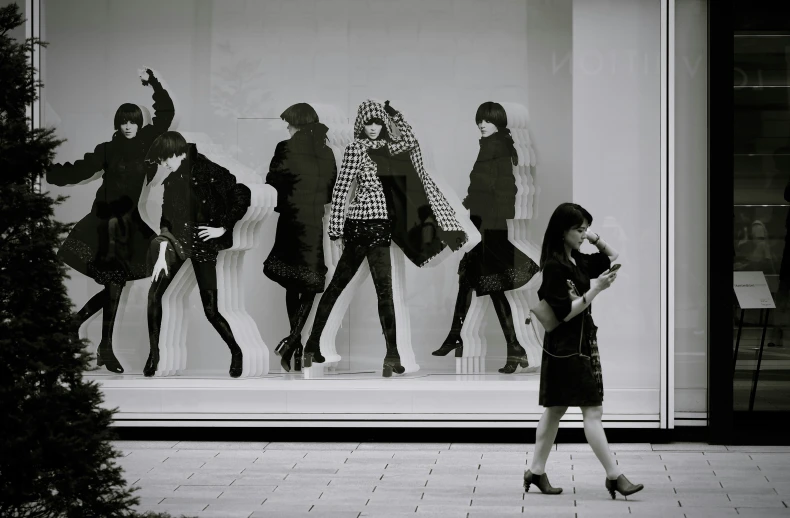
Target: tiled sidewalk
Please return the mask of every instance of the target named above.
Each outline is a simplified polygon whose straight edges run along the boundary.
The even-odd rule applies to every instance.
[[[587,444],[559,444],[546,467],[553,485],[565,488],[560,496],[541,495],[535,488],[525,495],[521,480],[534,445],[441,443],[403,444],[381,443],[268,443],[118,442],[114,444],[126,455],[120,460],[128,481],[139,488],[140,510],[169,511],[173,516],[252,517],[397,517],[401,516],[470,518],[521,515],[579,518],[628,516],[669,518],[790,517],[790,447],[730,447],[680,443],[667,445],[613,444],[612,449],[631,482],[646,484],[645,490],[629,498],[612,500],[604,487],[604,473]]]

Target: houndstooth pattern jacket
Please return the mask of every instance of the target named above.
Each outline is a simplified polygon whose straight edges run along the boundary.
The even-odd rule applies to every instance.
[[[369,148],[379,148],[387,144],[391,156],[408,151],[413,165],[421,180],[429,202],[439,225],[443,230],[465,231],[455,217],[454,210],[425,170],[420,149],[411,127],[403,118],[400,112],[390,118],[380,103],[368,100],[360,105],[354,127],[354,135],[359,135],[366,121],[374,118],[382,119],[391,132],[393,122],[401,134],[400,138],[387,142],[383,140],[375,141],[356,139],[346,148],[333,192],[330,216],[329,235],[332,240],[342,237],[345,219],[388,219],[386,200],[381,182],[378,177],[376,164],[367,153]],[[345,208],[345,202],[352,184],[356,179],[357,185],[355,196],[349,204],[347,215]]]

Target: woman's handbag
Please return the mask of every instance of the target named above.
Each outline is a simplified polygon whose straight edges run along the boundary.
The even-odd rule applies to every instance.
[[[533,314],[536,317],[546,332],[550,333],[560,325],[561,321],[558,320],[551,307],[546,300],[541,300],[539,304],[530,310],[530,315],[527,317],[526,324],[531,324],[531,318]]]
[[[530,314],[527,318],[525,323],[530,326],[531,322],[531,316],[533,313],[548,334],[558,327],[562,322],[557,319],[549,304],[544,299],[536,306],[530,310]],[[581,315],[583,319],[581,326],[578,352],[570,355],[559,356],[555,355],[548,351],[541,345],[541,348],[548,354],[556,358],[567,358],[579,356],[585,358],[590,358],[581,352],[583,342],[585,326],[585,321],[589,315],[589,309],[585,309]],[[576,288],[575,284],[569,281],[574,294],[581,297]],[[531,326],[534,330],[534,326]]]

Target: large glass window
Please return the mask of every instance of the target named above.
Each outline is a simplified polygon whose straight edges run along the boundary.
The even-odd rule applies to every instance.
[[[142,376],[148,356],[152,278],[144,274],[125,284],[111,332],[102,316],[113,312],[108,277],[99,283],[92,271],[72,271],[68,286],[76,308],[103,308],[83,328],[94,349],[111,345],[124,373],[100,369],[89,373],[104,385],[109,404],[120,406],[119,418],[185,418],[206,415],[221,419],[343,415],[464,418],[498,420],[535,420],[542,410],[538,399],[543,333],[541,327],[524,324],[528,306],[536,302],[534,282],[507,293],[514,332],[530,366],[508,375],[499,371],[513,355],[491,296],[474,297],[464,320],[462,357],[431,355],[452,331],[462,259],[469,249],[443,253],[421,269],[396,249],[391,256],[398,346],[406,374],[382,379],[386,351],[376,292],[368,269],[337,302],[349,306],[326,327],[335,346],[323,369],[283,372],[275,348],[298,319],[298,298],[289,316],[286,289],[261,271],[275,244],[283,211],[273,212],[277,197],[265,182],[279,143],[291,137],[281,114],[295,103],[310,103],[325,124],[337,167],[353,136],[358,107],[367,99],[389,100],[411,126],[421,149],[425,169],[471,236],[475,227],[463,203],[481,147],[476,112],[489,100],[503,105],[518,154],[513,207],[500,206],[510,244],[536,264],[550,217],[560,202],[581,203],[595,218],[591,228],[617,250],[622,267],[617,284],[594,302],[603,374],[607,419],[655,424],[661,411],[662,365],[662,269],[661,0],[589,0],[440,2],[406,2],[326,0],[288,1],[44,1],[42,37],[50,43],[43,62],[42,122],[66,139],[55,160],[72,163],[95,151],[100,166],[46,188],[69,197],[56,216],[75,223],[101,209],[108,214],[89,221],[118,247],[130,226],[108,197],[106,173],[136,151],[96,146],[113,141],[115,111],[125,102],[140,106],[144,123],[162,121],[160,86],[172,98],[176,116],[168,126],[251,189],[251,208],[233,230],[233,250],[219,252],[217,269],[218,310],[245,352],[243,380],[229,378],[232,357],[215,320],[207,319],[204,270],[184,267],[164,298],[160,343],[171,343],[154,378]],[[134,191],[143,223],[159,234],[166,186],[176,178],[162,165],[152,183]],[[432,217],[413,209],[401,223],[423,250],[435,245],[436,206]],[[339,250],[323,239],[328,281],[335,272]],[[776,220],[748,213],[749,224],[758,219],[772,238]],[[148,66],[161,85],[143,84],[137,72]],[[314,317],[314,307],[301,336],[306,342]],[[96,251],[76,248],[71,255],[86,258]],[[581,251],[591,254],[596,249],[586,242]]]
[[[736,32],[734,39],[735,64],[734,77],[735,99],[734,270],[763,273],[777,306],[768,313],[758,309],[741,310],[737,305],[734,309],[733,326],[737,345],[734,372],[734,410],[739,411],[790,411],[790,334],[790,323],[787,302],[790,277],[790,257],[787,246],[788,205],[790,201],[790,140],[788,136],[788,90],[790,67],[790,37],[786,31],[751,30],[747,27]]]

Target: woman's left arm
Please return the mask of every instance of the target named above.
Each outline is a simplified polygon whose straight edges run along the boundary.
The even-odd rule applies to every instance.
[[[390,117],[397,127],[400,132],[400,138],[389,143],[390,154],[395,155],[406,151],[410,151],[416,147],[418,143],[411,127],[405,120],[400,112]]]
[[[588,241],[597,248],[600,252],[604,254],[608,257],[611,262],[615,261],[619,257],[619,253],[600,236],[596,233],[591,231],[587,231],[587,237]],[[592,236],[595,239],[591,239]]]

